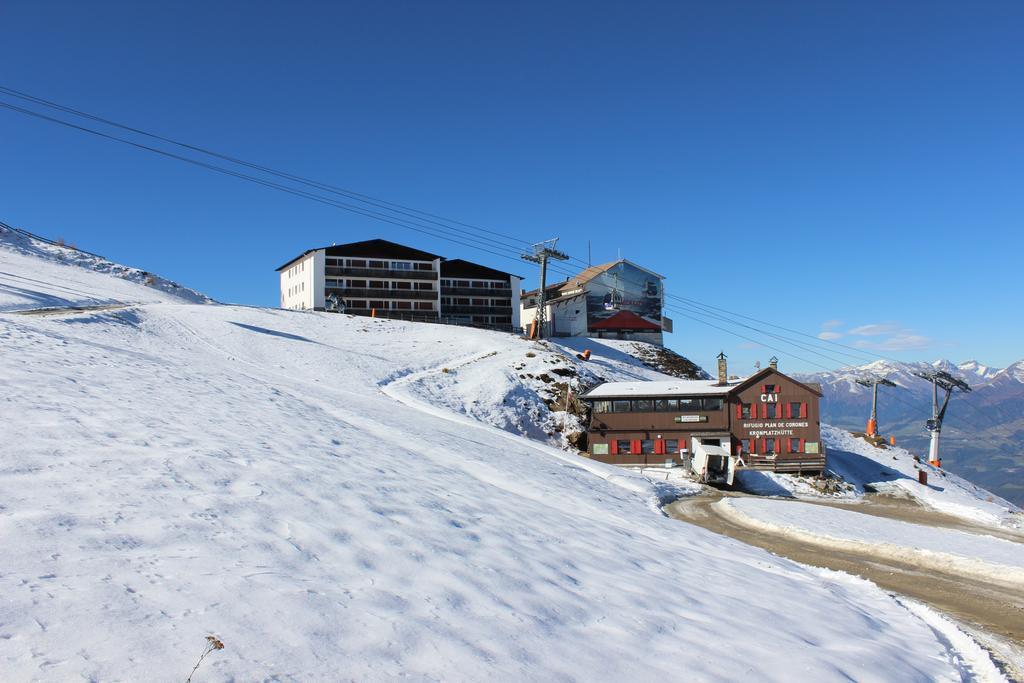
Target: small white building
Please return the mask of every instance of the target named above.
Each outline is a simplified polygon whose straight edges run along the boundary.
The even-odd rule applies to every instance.
[[[545,323],[544,336],[575,336],[624,339],[646,342],[663,345],[663,331],[672,332],[671,320],[663,316],[664,297],[663,276],[623,259],[613,262],[591,267],[564,281],[549,285],[545,292]],[[540,289],[523,293],[521,303],[522,310],[521,319],[524,332],[528,333],[537,315]]]

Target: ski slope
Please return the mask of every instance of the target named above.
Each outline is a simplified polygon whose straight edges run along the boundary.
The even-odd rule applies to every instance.
[[[159,301],[110,310],[36,316],[0,312],[0,540],[8,551],[0,555],[0,668],[6,680],[184,680],[210,633],[227,645],[204,662],[194,680],[654,680],[793,680],[960,680],[988,676],[989,666],[883,591],[841,575],[827,575],[664,517],[656,508],[661,490],[636,474],[589,461],[515,434],[489,407],[487,376],[527,360],[552,366],[566,353],[498,333],[345,316]],[[76,286],[117,290],[117,301],[144,301],[152,289],[81,268]],[[0,252],[0,270],[27,278],[51,276],[6,252]],[[430,377],[471,377],[456,394],[430,399]],[[496,381],[494,395],[506,399],[508,386]],[[65,282],[39,284],[38,297]]]

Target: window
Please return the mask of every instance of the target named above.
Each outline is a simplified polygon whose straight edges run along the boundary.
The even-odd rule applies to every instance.
[[[631,444],[630,440],[616,440],[616,449],[617,453],[622,454],[629,454],[631,450]]]
[[[368,302],[368,307],[374,309],[381,309],[383,310],[388,308],[385,301],[374,301],[372,300]]]
[[[451,284],[451,280],[447,279],[442,279],[441,282],[441,286],[444,287],[448,287],[452,286]]]
[[[702,401],[702,411],[718,411],[722,410],[723,404],[723,398],[704,398]]]
[[[472,299],[472,305],[475,306],[486,306],[488,305],[487,300],[483,299]]]
[[[796,418],[805,417],[806,415],[802,407],[804,405],[799,402],[791,402],[787,405],[789,406],[788,415],[787,417],[792,418]]]
[[[411,302],[407,301],[396,301],[392,303],[394,308],[400,310],[411,310],[412,306]]]
[[[665,454],[674,454],[678,452],[679,448],[679,443],[678,439],[665,439]]]
[[[751,451],[751,439],[741,439],[740,442],[741,454],[749,454]]]
[[[773,438],[764,439],[765,444],[764,453],[767,455],[774,455],[779,453],[779,439]]]
[[[470,299],[466,298],[457,298],[453,301],[455,301],[455,305],[464,306],[468,306],[470,303]]]
[[[789,452],[794,453],[802,453],[801,443],[801,439],[797,438],[789,438]]]
[[[657,399],[655,402],[655,410],[659,412],[670,412],[678,410],[678,399]]]
[[[415,285],[415,289],[420,290],[426,290],[433,291],[433,284],[430,282],[416,282]]]
[[[393,289],[410,290],[412,289],[412,283],[405,281],[397,281],[392,283]]]
[[[609,455],[609,444],[605,444],[593,443],[591,446],[591,453],[594,455]]]
[[[768,393],[766,394],[776,393],[777,389],[775,384],[764,384],[762,393]]]
[[[641,454],[654,454],[654,440],[646,439],[641,441]]]
[[[630,400],[614,400],[613,403],[613,412],[618,413],[623,413],[630,412]]]
[[[418,263],[414,265],[416,270],[428,271],[433,270],[433,263]]]
[[[487,284],[481,281],[472,281],[471,286],[475,288],[486,288]]]
[[[593,412],[598,413],[608,413],[612,412],[612,406],[611,401],[605,400],[599,400],[594,402]]]
[[[650,399],[641,399],[637,400],[634,400],[632,407],[633,412],[649,412],[653,411],[653,401]]]
[[[347,264],[351,267],[365,268],[367,264],[366,260],[358,259],[349,259]]]
[[[386,263],[383,261],[374,261],[370,260],[372,261],[368,261],[368,268],[382,269],[386,268]]]
[[[696,412],[700,411],[700,399],[696,398],[682,398],[678,400],[679,412]]]
[[[397,261],[392,262],[392,268],[396,270],[412,270],[413,266],[411,262]]]
[[[433,310],[433,306],[432,302],[416,302],[415,306],[416,310],[422,310],[431,311]]]
[[[387,289],[387,283],[383,281],[378,281],[372,280],[368,282],[368,287],[374,289]]]
[[[765,404],[766,417],[771,419],[779,417],[778,414],[778,405],[774,403]]]
[[[367,280],[348,280],[348,287],[359,288],[367,288]]]
[[[741,408],[740,415],[741,419],[751,419],[755,417],[753,413],[753,408],[752,404],[746,403],[742,403]]]

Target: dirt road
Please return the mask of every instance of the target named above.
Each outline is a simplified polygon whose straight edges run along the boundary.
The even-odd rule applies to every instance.
[[[670,516],[805,564],[842,571],[868,579],[885,589],[904,595],[930,605],[970,627],[972,635],[979,636],[975,629],[997,637],[982,643],[989,648],[1009,676],[1017,680],[1024,680],[1024,591],[1015,591],[969,578],[922,569],[913,565],[871,556],[863,553],[829,548],[748,528],[720,514],[712,504],[725,497],[738,497],[746,494],[713,491],[699,496],[681,499],[665,508]],[[837,504],[833,506],[858,512],[919,523],[942,522],[933,524],[979,533],[992,531],[946,516],[933,519],[933,514],[907,501],[880,500],[856,504]],[[1020,534],[1006,532],[1010,539],[1020,542]]]

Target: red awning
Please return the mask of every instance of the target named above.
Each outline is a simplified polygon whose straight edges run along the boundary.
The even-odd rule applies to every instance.
[[[661,327],[654,323],[650,322],[630,311],[622,310],[608,318],[590,325],[590,329],[605,330],[626,330],[661,331]]]

